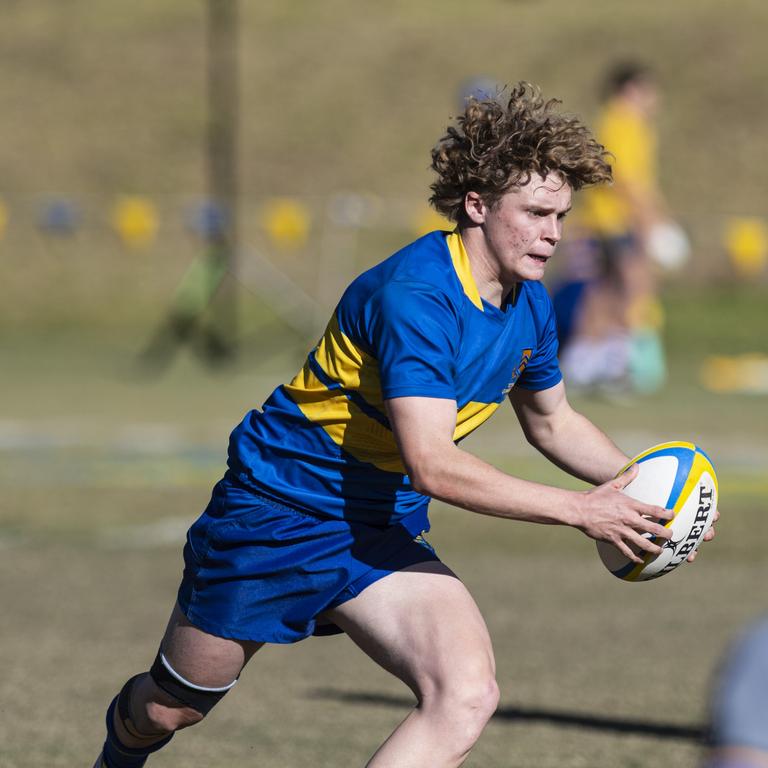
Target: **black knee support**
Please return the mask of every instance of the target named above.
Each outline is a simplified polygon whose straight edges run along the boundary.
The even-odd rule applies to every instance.
[[[135,731],[134,720],[131,707],[131,698],[132,690],[136,682],[143,675],[136,675],[128,680],[118,694],[116,701],[117,712],[120,719],[128,731],[133,736],[142,737]]]
[[[131,704],[131,694],[136,681],[144,675],[136,675],[127,682],[109,706],[106,717],[107,739],[104,749],[106,754],[112,755],[116,751],[124,755],[133,756],[140,756],[147,755],[160,749],[170,741],[174,734],[165,732],[158,732],[146,733],[139,731],[134,721]],[[148,746],[137,748],[129,748],[124,745],[114,726],[114,719],[119,720],[127,733],[133,738],[150,741]],[[109,765],[115,762],[114,755]]]
[[[196,685],[186,680],[173,669],[160,650],[157,655],[150,670],[150,674],[155,683],[165,692],[181,703],[205,715],[215,706],[236,683],[237,679],[225,686],[218,688],[211,688]]]

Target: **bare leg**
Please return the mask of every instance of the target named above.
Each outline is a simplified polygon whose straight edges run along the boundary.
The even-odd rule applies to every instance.
[[[170,664],[176,672],[191,683],[208,688],[223,688],[237,678],[246,663],[262,644],[232,640],[211,635],[192,625],[175,605],[162,642],[162,651]],[[132,717],[131,727],[128,731],[116,711],[114,723],[119,740],[128,748],[144,748],[175,731],[201,721],[204,715],[191,707],[184,705],[161,689],[148,673],[138,679],[131,692],[130,708]]]
[[[441,562],[415,566],[390,575],[368,587],[356,598],[325,614],[344,630],[375,661],[407,684],[417,696],[417,706],[371,758],[367,768],[447,768],[461,765],[495,710],[498,700],[493,653],[486,626],[472,597],[458,578]]]

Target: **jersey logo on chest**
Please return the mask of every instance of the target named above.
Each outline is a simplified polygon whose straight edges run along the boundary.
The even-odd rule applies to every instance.
[[[513,371],[509,382],[502,392],[502,396],[506,396],[510,392],[528,364],[532,355],[532,348],[527,348],[522,350],[520,361]]]

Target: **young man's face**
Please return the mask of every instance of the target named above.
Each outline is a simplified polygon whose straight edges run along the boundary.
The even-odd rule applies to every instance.
[[[543,277],[547,263],[561,237],[564,219],[571,206],[571,188],[558,174],[551,174],[546,179],[535,173],[528,183],[507,193],[492,207],[484,207],[483,221],[482,225],[488,256],[498,272],[498,277],[503,284],[510,284],[522,280],[539,280]]]

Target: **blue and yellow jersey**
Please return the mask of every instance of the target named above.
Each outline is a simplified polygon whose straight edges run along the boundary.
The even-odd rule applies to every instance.
[[[560,382],[555,325],[551,301],[539,282],[522,282],[501,310],[482,299],[472,276],[466,252],[458,233],[432,232],[358,277],[346,290],[317,346],[310,353],[304,366],[291,382],[276,388],[260,410],[250,411],[231,435],[229,454],[230,472],[261,494],[315,515],[347,519],[377,525],[402,524],[415,535],[428,528],[426,509],[429,499],[412,489],[383,406],[386,399],[414,396],[456,400],[457,420],[453,440],[460,441],[492,415],[513,386],[544,390]]]

